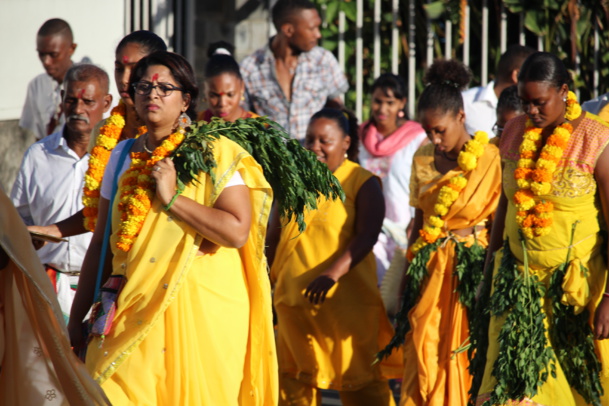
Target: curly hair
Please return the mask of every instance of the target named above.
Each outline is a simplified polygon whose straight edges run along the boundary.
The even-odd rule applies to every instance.
[[[436,60],[429,68],[424,77],[424,81],[427,85],[419,98],[417,107],[419,114],[423,111],[430,110],[438,110],[444,113],[447,112],[457,113],[464,108],[461,91],[465,89],[469,83],[472,77],[471,70],[461,62],[453,59],[449,60]]]

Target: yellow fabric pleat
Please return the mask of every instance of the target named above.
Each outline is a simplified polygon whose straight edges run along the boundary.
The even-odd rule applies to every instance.
[[[182,195],[208,206],[212,206],[233,174],[238,170],[249,190],[252,207],[252,223],[247,244],[241,249],[220,248],[215,254],[196,256],[202,237],[182,221],[169,215],[155,199],[138,238],[128,255],[115,249],[116,235],[111,236],[111,245],[114,253],[113,273],[125,275],[128,281],[117,302],[117,311],[110,334],[103,341],[97,337],[88,345],[87,366],[112,400],[118,399],[125,404],[269,405],[277,402],[277,368],[273,334],[269,284],[264,253],[264,240],[272,194],[260,167],[250,155],[232,141],[222,137],[212,145],[217,166],[215,184],[205,173],[198,177],[199,182],[188,186]],[[115,205],[113,212],[113,230],[117,228],[119,215]],[[146,376],[150,378],[133,385],[133,376]]]
[[[335,201],[320,201],[318,210],[306,213],[306,229],[301,235],[295,223],[291,222],[283,228],[275,260],[271,269],[271,277],[275,284],[274,301],[278,319],[277,342],[281,373],[318,388],[330,388],[343,391],[356,390],[384,377],[399,377],[402,371],[401,352],[397,352],[389,359],[379,365],[372,366],[376,353],[388,343],[393,333],[377,287],[376,264],[372,251],[329,290],[325,303],[313,306],[303,295],[306,288],[313,280],[342,254],[354,236],[356,211],[355,200],[360,187],[374,175],[355,163],[346,160],[334,173],[346,194],[345,202]]]
[[[421,289],[419,300],[409,314],[410,330],[406,337],[404,347],[404,360],[405,366],[402,386],[401,405],[433,406],[446,405],[466,405],[472,378],[468,370],[469,363],[466,350],[455,354],[455,351],[469,343],[469,323],[466,309],[459,301],[457,290],[458,278],[453,274],[456,265],[455,242],[459,241],[471,245],[476,241],[483,246],[488,246],[488,232],[484,229],[475,235],[460,237],[454,235],[432,252],[427,266],[428,272]],[[468,228],[483,223],[494,214],[499,198],[501,173],[498,149],[489,143],[474,170],[465,174],[469,182],[444,218],[446,226],[440,237],[447,236],[447,231]],[[451,178],[462,172],[458,167],[443,175],[435,170],[432,143],[420,149],[415,155],[413,169],[412,193],[418,193],[414,200],[426,218],[433,214],[439,191]]]

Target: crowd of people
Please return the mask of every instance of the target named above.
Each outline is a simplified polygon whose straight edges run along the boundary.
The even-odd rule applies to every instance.
[[[370,118],[362,123],[340,101],[349,86],[333,55],[319,46],[321,18],[309,0],[279,0],[271,11],[277,34],[262,48],[238,64],[231,44],[219,42],[210,46],[201,97],[192,66],[149,30],[129,33],[116,46],[114,80],[121,99],[113,106],[108,73],[91,63],[71,63],[75,45],[69,24],[59,18],[46,21],[37,34],[37,50],[46,72],[31,81],[20,122],[40,139],[27,150],[9,197],[0,192],[0,404],[29,405],[51,401],[82,405],[321,405],[321,390],[337,390],[344,405],[395,405],[390,379],[400,384],[399,405],[609,405],[609,279],[607,273],[609,198],[609,106],[606,95],[579,105],[568,70],[557,56],[514,44],[500,57],[492,83],[468,90],[472,71],[458,60],[437,60],[425,71],[425,87],[416,102],[416,117],[407,117],[406,85],[400,76],[386,73],[376,78],[370,90]],[[341,200],[322,195],[302,215],[306,228],[278,208],[283,193],[269,179],[268,170],[285,171],[277,161],[271,168],[259,159],[264,143],[248,148],[222,135],[195,145],[195,122],[255,123],[267,116],[295,140],[290,148],[306,148],[315,158],[308,175],[335,179],[344,192]],[[193,164],[186,167],[174,158],[186,150]],[[266,121],[256,136],[269,137]]]

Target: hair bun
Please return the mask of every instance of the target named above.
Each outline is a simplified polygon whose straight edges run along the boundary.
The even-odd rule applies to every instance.
[[[424,77],[424,82],[428,85],[445,85],[454,87],[460,90],[464,90],[468,86],[472,76],[471,70],[461,62],[453,59],[447,60],[440,59],[435,61],[429,68]]]

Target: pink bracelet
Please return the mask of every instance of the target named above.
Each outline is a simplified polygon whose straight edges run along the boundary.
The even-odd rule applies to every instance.
[[[609,292],[604,292],[603,295],[605,297],[609,297]]]

